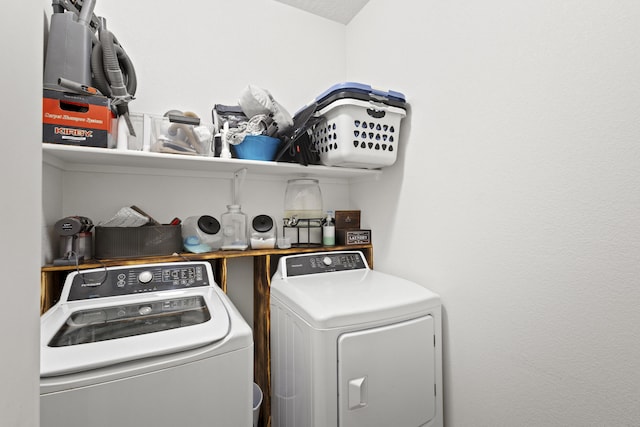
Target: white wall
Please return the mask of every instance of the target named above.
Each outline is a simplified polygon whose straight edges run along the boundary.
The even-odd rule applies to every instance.
[[[0,114],[3,131],[3,152],[0,158],[0,181],[2,237],[0,245],[0,268],[2,272],[3,290],[2,306],[0,310],[0,340],[3,344],[0,368],[0,425],[25,427],[38,426],[39,390],[39,326],[41,189],[40,146],[41,132],[40,119],[43,19],[41,6],[32,2],[15,2],[5,4],[0,19],[0,34],[3,63],[0,72],[0,78],[4,83],[2,104]]]
[[[411,105],[397,165],[385,171],[380,182],[362,184],[352,189],[355,206],[367,213],[374,231],[376,268],[415,280],[443,295],[445,322],[445,422],[447,426],[628,426],[640,424],[640,285],[640,224],[640,78],[640,3],[633,1],[512,1],[454,2],[372,0],[347,28],[347,79],[372,83],[405,92]],[[363,189],[386,195],[385,199],[367,197]]]
[[[273,1],[257,0],[216,1],[195,0],[179,3],[167,0],[154,1],[151,5],[145,1],[110,0],[97,3],[95,13],[106,18],[108,27],[118,38],[134,63],[139,81],[138,98],[129,105],[135,111],[161,114],[170,109],[190,110],[209,120],[214,103],[234,105],[245,86],[250,83],[267,89],[292,114],[333,83],[345,77],[344,43],[345,27]]]

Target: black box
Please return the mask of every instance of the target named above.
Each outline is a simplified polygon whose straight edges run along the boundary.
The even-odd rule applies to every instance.
[[[336,243],[339,245],[349,245],[368,244],[372,244],[371,235],[371,230],[349,229],[336,229]]]
[[[138,227],[104,227],[98,226],[94,227],[95,235],[95,259],[122,258],[169,255],[180,252],[182,248],[182,225],[145,225]]]
[[[360,229],[361,225],[360,223],[361,211],[359,210],[336,210],[335,213],[335,226],[336,230],[345,229]]]

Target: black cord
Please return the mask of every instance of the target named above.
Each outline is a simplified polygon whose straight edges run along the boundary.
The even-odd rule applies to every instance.
[[[91,285],[94,286],[99,286],[103,285],[106,281],[108,277],[108,272],[107,265],[103,263],[100,261],[97,262],[102,266],[104,270],[104,274],[100,281],[97,285],[92,283]],[[76,271],[80,276],[83,284],[87,284],[84,279],[85,277],[84,273],[82,273],[79,269],[78,256],[74,253],[76,260]]]

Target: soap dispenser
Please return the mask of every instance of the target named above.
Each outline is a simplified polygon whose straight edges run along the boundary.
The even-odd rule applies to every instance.
[[[324,246],[335,246],[335,221],[333,217],[333,211],[327,211],[327,215],[323,221],[322,228],[322,242]]]

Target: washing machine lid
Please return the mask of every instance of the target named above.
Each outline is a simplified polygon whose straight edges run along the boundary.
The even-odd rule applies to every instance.
[[[391,275],[368,269],[361,269],[350,271],[340,271],[281,278],[274,277],[271,284],[271,298],[280,301],[301,317],[313,327],[319,329],[326,329],[391,320],[398,320],[415,317],[428,313],[435,307],[440,306],[440,299],[438,295],[413,282]]]
[[[41,317],[41,377],[54,376],[95,369],[133,360],[177,352],[199,347],[221,340],[229,334],[230,322],[226,308],[214,290],[206,288],[198,291],[151,294],[113,301],[89,304],[62,304],[54,307]]]
[[[224,339],[230,332],[230,316],[221,296],[222,291],[215,284],[209,264],[190,263],[185,265],[175,264],[156,264],[143,266],[90,270],[68,275],[63,290],[61,300],[41,317],[41,377],[55,376],[95,369],[129,361],[178,352],[203,346]]]

